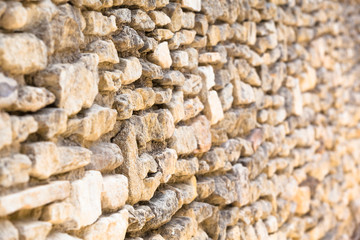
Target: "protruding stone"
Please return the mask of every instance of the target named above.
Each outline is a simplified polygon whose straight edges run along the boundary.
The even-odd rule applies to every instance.
[[[0,170],[1,168],[0,177],[0,185],[4,187],[9,187],[13,185],[21,183],[25,183],[29,181],[29,174],[31,167],[31,162],[29,158],[25,155],[21,154],[15,154],[15,155],[8,157],[0,158]]]
[[[7,145],[11,144],[12,140],[12,136],[11,121],[10,115],[4,112],[0,112],[0,149]]]
[[[37,38],[32,34],[28,33],[14,33],[10,34],[0,34],[0,56],[1,68],[5,71],[7,71],[13,74],[27,74],[35,72],[41,70],[45,68],[47,64],[47,50],[45,45],[42,41]],[[18,44],[13,44],[15,42]]]
[[[147,14],[147,13],[142,10],[138,9],[136,10],[132,10],[131,15],[131,21],[130,26],[134,28],[135,30],[146,31],[151,31],[155,28],[155,24]]]
[[[9,220],[3,219],[1,220],[0,221],[0,227],[1,237],[5,240],[17,240],[19,239],[19,235],[18,231],[15,227]]]
[[[19,232],[19,235],[20,239],[29,240],[45,240],[47,236],[51,229],[51,223],[40,221],[18,221],[14,223]]]
[[[156,26],[160,26],[161,27],[166,25],[170,23],[171,23],[171,19],[163,12],[159,11],[152,11],[148,13],[150,17],[155,24]]]
[[[55,64],[51,65],[45,70],[41,72],[35,77],[34,82],[37,86],[45,87],[51,91],[56,97],[55,106],[65,109],[68,115],[72,115],[80,111],[82,107],[87,108],[91,106],[98,92],[98,72],[97,74],[98,56],[95,54],[83,54],[77,63],[70,64]]]
[[[204,105],[204,112],[207,117],[212,125],[216,124],[218,122],[224,118],[224,115],[220,100],[216,91],[209,91],[209,94]]]
[[[193,152],[197,147],[197,142],[196,137],[194,133],[193,127],[183,126],[175,129],[174,133],[170,140],[169,147],[175,149],[178,154],[189,154]]]
[[[124,206],[128,198],[128,180],[125,176],[118,174],[114,175],[110,175],[103,177],[103,189],[101,199],[102,209],[110,211],[114,211],[119,209]]]
[[[182,16],[183,12],[179,3],[175,3],[171,2],[172,3],[167,4],[165,8],[163,10],[170,18],[171,19],[171,23],[167,24],[166,27],[170,29],[172,32],[176,32],[180,30],[182,25]]]
[[[99,63],[106,62],[112,63],[115,64],[119,62],[119,58],[113,42],[109,40],[103,41],[105,40],[96,40],[88,45],[86,49],[87,52],[91,52],[97,54],[99,58]]]
[[[0,216],[4,216],[12,213],[19,210],[24,209],[30,209],[42,206],[46,204],[50,203],[54,201],[61,200],[69,196],[70,190],[70,183],[67,181],[57,181],[46,185],[38,186],[30,188],[25,190],[0,197]]]
[[[104,143],[99,143],[92,146],[91,147],[90,149],[92,152],[90,165],[89,163],[86,167],[86,169],[91,170],[95,170],[104,172],[113,170],[114,169],[120,166],[123,162],[123,157],[120,148],[115,144],[102,142]]]
[[[149,59],[155,63],[163,68],[170,68],[170,67],[172,64],[172,60],[170,54],[170,53],[167,42],[163,42],[159,44],[152,54],[149,55]]]
[[[116,17],[112,15],[112,16],[108,17],[104,16],[99,12],[91,11],[86,11],[82,13],[86,22],[86,28],[84,29],[84,33],[92,35],[97,35],[104,36],[109,34],[117,30],[116,21]]]
[[[28,138],[29,134],[36,132],[38,128],[38,124],[37,123],[32,116],[18,116],[20,117],[15,116],[11,116],[11,120],[12,138],[14,142],[22,142]]]
[[[173,116],[174,120],[175,124],[176,123],[180,121],[185,117],[184,106],[184,101],[183,92],[181,91],[176,91],[174,92],[173,92],[171,101],[167,104],[166,105],[167,107],[170,111]]]
[[[66,130],[68,117],[64,109],[58,108],[46,108],[39,111],[35,114],[33,116],[36,121],[37,121],[38,125],[38,129],[37,133],[39,134],[46,139],[50,139],[56,136],[65,132]]]
[[[6,77],[6,76],[1,73],[0,74],[0,109],[4,108],[7,109],[12,106],[16,102],[18,95],[18,85],[16,81],[14,79]]]
[[[136,52],[144,46],[144,41],[134,29],[128,26],[124,26],[121,31],[117,34],[112,36],[112,41],[114,42],[116,49],[120,52]]]
[[[200,66],[202,67],[198,67],[199,72],[201,77],[203,81],[203,86],[206,87],[206,90],[210,90],[215,84],[215,76],[214,71],[212,66]]]

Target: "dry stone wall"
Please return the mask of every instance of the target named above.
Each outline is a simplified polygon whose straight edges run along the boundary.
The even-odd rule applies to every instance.
[[[7,240],[119,240],[171,240],[306,239],[359,239],[360,230],[360,81],[359,77],[360,5],[355,1],[309,0],[32,0],[0,1],[0,240]]]

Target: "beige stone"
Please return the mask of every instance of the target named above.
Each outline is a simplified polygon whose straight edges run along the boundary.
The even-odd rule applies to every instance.
[[[55,173],[56,174],[67,172],[85,166],[90,163],[91,159],[91,151],[85,148],[76,146],[70,146],[66,147],[58,147],[59,165]]]
[[[101,199],[102,209],[112,211],[117,210],[124,206],[126,201],[128,197],[128,181],[126,177],[122,175],[118,174],[114,175],[103,176],[103,189]]]
[[[98,105],[94,104],[91,108],[87,109],[82,112],[82,117],[69,119],[68,121],[66,133],[63,133],[67,136],[71,136],[78,141],[94,141],[101,137],[104,134],[112,130],[116,121],[116,114],[117,116],[116,110],[102,107]]]
[[[88,45],[86,49],[86,51],[90,52],[95,53],[98,55],[99,59],[99,63],[106,62],[113,63],[115,64],[119,62],[119,58],[113,42],[109,40],[103,41],[105,40],[96,40]]]
[[[15,227],[9,220],[4,219],[0,221],[0,229],[1,237],[6,240],[17,240],[19,239],[19,235],[18,231]]]
[[[135,30],[146,31],[151,31],[155,28],[155,24],[152,20],[148,15],[147,13],[139,9],[137,10],[132,10],[131,13],[131,19],[130,26],[134,28]]]
[[[7,215],[19,210],[24,209],[30,209],[34,208],[50,203],[54,201],[61,200],[69,196],[70,192],[70,183],[67,181],[56,181],[49,184],[40,186],[33,187],[25,190],[0,197],[0,215],[3,216]]]
[[[23,116],[19,117],[15,116],[11,116],[11,122],[12,138],[13,142],[22,142],[27,139],[30,134],[36,132],[38,129],[38,125],[37,123],[32,116]]]
[[[1,170],[0,175],[0,185],[4,187],[9,187],[13,185],[21,183],[25,183],[29,181],[29,174],[31,167],[31,162],[29,158],[25,155],[21,154],[15,154],[15,155],[8,157],[0,158],[0,166]]]
[[[176,32],[180,30],[182,25],[182,16],[183,12],[179,3],[175,3],[171,2],[172,3],[167,4],[163,10],[166,14],[170,17],[171,21],[170,23],[165,26],[173,32]]]
[[[55,106],[65,109],[68,115],[73,115],[80,111],[82,107],[89,108],[92,104],[98,92],[98,88],[97,85],[99,80],[97,71],[98,57],[96,54],[83,54],[77,62],[72,64],[55,64],[51,65],[45,70],[39,73],[36,77],[34,82],[38,86],[45,87],[51,91],[56,97]]]
[[[65,233],[55,232],[50,234],[49,235],[46,239],[47,240],[81,240],[78,238]]]
[[[195,134],[194,136],[194,131],[192,127],[184,126],[175,129],[173,136],[171,137],[169,147],[175,149],[178,154],[189,154],[194,151],[197,147],[197,142]]]
[[[33,116],[36,121],[38,124],[38,129],[37,133],[39,134],[46,139],[50,139],[56,136],[65,132],[66,130],[68,117],[67,116],[66,111],[60,108],[44,108],[37,112]]]
[[[110,171],[120,166],[123,162],[123,157],[122,153],[120,149],[116,144],[103,142],[96,144],[92,145],[90,149],[92,152],[91,157],[91,161],[86,167],[87,170],[108,171]]]
[[[12,139],[11,120],[10,115],[4,112],[0,112],[0,137],[0,149],[7,145],[11,144],[12,140]]]
[[[244,83],[238,79],[236,79],[233,81],[234,91],[234,103],[235,105],[250,104],[250,103],[255,102],[255,97],[253,89],[249,84]]]
[[[86,28],[84,29],[84,33],[92,35],[97,35],[104,36],[109,34],[117,30],[116,21],[116,17],[112,15],[112,16],[108,17],[104,16],[99,12],[91,11],[86,11],[82,13],[86,22]]]
[[[11,34],[0,34],[0,60],[2,69],[9,72],[13,74],[27,74],[35,72],[41,70],[45,68],[47,64],[47,50],[45,45],[42,41],[37,38],[32,34],[28,33],[15,33]],[[18,44],[11,44],[15,42]],[[20,58],[17,56],[23,56]]]
[[[179,68],[188,67],[189,63],[189,57],[187,52],[185,51],[172,51],[171,54],[172,62],[172,66],[176,68]]]
[[[41,240],[45,240],[47,236],[51,229],[51,223],[39,221],[18,221],[14,223],[19,232],[19,235],[20,239],[29,240],[37,240],[37,239]]]
[[[204,104],[204,113],[207,117],[212,125],[216,124],[218,122],[224,118],[224,115],[220,100],[218,96],[217,92],[212,90],[213,91],[209,91],[209,94]]]
[[[91,224],[95,222],[101,214],[101,194],[103,186],[103,180],[100,172],[96,171],[87,171],[84,177],[71,183],[71,192],[69,197],[66,201],[73,205],[72,213],[69,220],[63,224],[66,229],[70,229],[77,230],[83,227]]]
[[[4,74],[0,73],[0,108],[8,108],[14,104],[17,99],[18,95],[18,86],[17,82],[13,79],[5,76]]]
[[[221,57],[219,53],[217,52],[207,52],[199,55],[199,63],[204,64],[216,64],[220,63],[221,59]]]
[[[83,234],[83,240],[93,240],[105,238],[106,239],[117,239],[121,240],[125,239],[126,230],[128,225],[128,220],[129,214],[127,210],[122,210],[118,212],[108,216],[99,218],[99,220],[92,225],[85,228]]]
[[[181,91],[175,91],[177,92],[173,92],[172,97],[170,101],[166,106],[170,111],[173,117],[175,123],[176,123],[180,121],[185,117],[184,104],[184,99],[183,92]]]
[[[183,119],[183,120],[187,120],[192,118],[198,115],[204,108],[204,106],[200,100],[199,97],[194,97],[196,98],[191,98],[184,101],[184,111],[185,115]]]
[[[23,145],[21,151],[29,156],[30,160],[32,161],[32,165],[30,173],[31,176],[41,179],[45,179],[47,178],[56,172],[60,164],[59,157],[59,153],[56,145],[52,142],[37,142],[35,143],[28,143]]]
[[[170,53],[167,42],[163,42],[159,44],[152,54],[149,55],[149,59],[163,68],[170,68],[170,67],[172,64],[172,59],[170,55]]]
[[[142,73],[142,67],[138,58],[134,57],[127,57],[129,58],[124,58],[120,59],[120,62],[118,66],[117,64],[117,68],[123,72],[123,75],[122,84],[126,85],[131,83],[135,81],[141,77]]]
[[[163,12],[159,11],[152,11],[148,13],[150,17],[155,24],[156,26],[160,26],[161,27],[166,25],[170,23],[171,23],[171,19]]]

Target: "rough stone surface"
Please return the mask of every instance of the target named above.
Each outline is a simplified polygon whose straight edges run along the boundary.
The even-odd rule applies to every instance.
[[[0,1],[0,239],[75,240],[121,239],[132,240],[173,240],[308,239],[360,239],[360,214],[359,121],[360,89],[359,85],[360,7],[358,0],[339,1],[231,0],[43,0],[39,1]]]

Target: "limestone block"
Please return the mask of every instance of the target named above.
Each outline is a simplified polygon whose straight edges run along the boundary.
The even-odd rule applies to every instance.
[[[176,150],[176,151],[179,155],[184,154],[189,154],[196,150],[197,148],[197,142],[196,137],[194,133],[194,131],[192,127],[185,126],[181,126],[181,127],[176,128],[173,135],[170,140],[169,145],[169,147]]]
[[[25,155],[21,154],[15,154],[12,156],[8,157],[0,158],[0,166],[1,170],[0,175],[0,185],[4,187],[9,187],[16,184],[28,182],[29,180],[29,174],[31,167],[31,162],[29,158]]]
[[[217,92],[212,90],[213,91],[209,91],[209,94],[204,104],[204,113],[209,120],[211,125],[213,125],[215,124],[224,118],[224,115],[220,100],[218,96]]]
[[[174,121],[175,124],[180,121],[185,117],[184,104],[184,99],[183,92],[181,91],[175,91],[174,93],[173,91],[172,97],[170,101],[166,106],[172,114]]]
[[[184,120],[188,120],[198,115],[204,108],[204,106],[200,100],[199,97],[194,97],[196,98],[191,98],[184,101],[184,111],[185,115],[183,119]]]
[[[87,171],[84,177],[71,183],[71,192],[69,197],[66,201],[73,205],[73,211],[69,221],[65,222],[64,225],[65,229],[77,230],[83,227],[91,224],[95,222],[101,214],[101,196],[103,185],[103,180],[100,172],[96,171]]]
[[[210,123],[208,119],[203,115],[201,115],[197,117],[192,121],[191,126],[194,130],[197,142],[197,149],[193,152],[198,153],[204,153],[208,151],[211,147],[211,140]]]
[[[94,104],[92,107],[83,111],[80,116],[68,120],[67,131],[63,134],[66,136],[71,136],[79,142],[84,141],[95,141],[101,137],[104,134],[112,130],[116,121],[116,114],[117,116],[116,110],[102,107],[98,105]]]
[[[221,31],[219,26],[217,25],[210,25],[206,34],[208,40],[207,45],[212,46],[214,46],[218,44],[219,41],[220,43],[221,37]]]
[[[249,84],[244,83],[238,79],[236,79],[233,81],[234,89],[234,105],[250,104],[251,103],[255,102],[255,97],[253,89]]]
[[[66,130],[68,117],[67,116],[66,111],[60,108],[44,108],[32,115],[38,124],[38,129],[37,133],[46,139],[50,139],[56,136],[65,132]]]
[[[216,64],[220,63],[221,59],[220,53],[216,52],[207,52],[205,53],[201,53],[199,56],[199,63],[204,64]]]
[[[175,34],[168,29],[156,29],[152,32],[153,34],[155,39],[160,42],[162,41],[171,39],[174,35]]]
[[[27,143],[23,145],[21,150],[24,154],[28,155],[32,163],[32,167],[30,173],[31,176],[41,179],[45,179],[55,173],[60,165],[59,154],[57,147],[53,142],[37,142],[35,143]]]
[[[178,161],[176,161],[175,173],[173,174],[176,176],[193,176],[199,170],[199,166],[198,159],[195,157],[188,159],[178,159]]]
[[[187,74],[185,77],[185,81],[182,87],[181,88],[184,94],[184,96],[191,96],[195,97],[201,90],[203,88],[203,84],[202,77],[198,75],[192,74]]]
[[[67,172],[81,167],[85,166],[90,163],[91,159],[91,151],[85,148],[76,146],[69,146],[67,147],[58,147],[59,165],[55,173],[56,174]]]
[[[179,239],[183,240],[188,239],[196,233],[196,221],[193,219],[189,217],[173,217],[171,221],[160,228],[160,232],[162,236],[166,239]]]
[[[183,86],[183,85],[185,81],[185,76],[180,71],[174,70],[169,70],[171,71],[167,71],[164,75],[164,78],[158,80],[154,80],[160,84],[166,86],[170,85],[179,86]]]
[[[199,73],[203,81],[203,86],[207,89],[205,90],[210,90],[215,84],[215,76],[214,71],[212,66],[200,66],[202,67],[198,67]]]
[[[172,61],[169,50],[167,42],[163,42],[159,44],[152,54],[149,55],[149,60],[153,61],[156,64],[162,67],[163,68],[170,68],[171,64],[172,66]]]
[[[94,224],[85,228],[82,234],[82,238],[85,240],[109,239],[117,239],[121,240],[125,239],[126,230],[128,225],[128,219],[129,215],[128,211],[124,209],[116,213],[112,214],[108,216],[99,218]]]
[[[91,35],[95,35],[104,36],[109,34],[117,30],[116,21],[116,17],[112,15],[112,16],[108,17],[103,15],[99,12],[91,11],[86,11],[82,13],[86,23],[86,28],[84,29],[84,33]]]
[[[139,79],[142,74],[142,66],[140,63],[139,59],[135,57],[130,57],[128,58],[124,58],[120,59],[120,63],[115,67],[123,72],[123,77],[122,81],[121,81],[123,85],[126,85],[131,83]]]
[[[230,83],[228,83],[223,89],[219,91],[218,96],[219,94],[219,99],[220,99],[223,111],[226,111],[231,108],[232,105],[234,100],[233,93],[234,88],[232,84]]]
[[[18,97],[18,85],[16,81],[14,79],[7,77],[1,73],[0,74],[0,109],[5,108],[7,109],[15,103]]]
[[[317,82],[317,78],[315,70],[310,66],[309,65],[305,65],[304,70],[304,72],[300,74],[298,78],[299,78],[300,88],[302,92],[304,92],[310,90],[311,90],[316,86]]]
[[[255,228],[256,234],[259,240],[262,240],[269,239],[268,233],[265,225],[263,221],[261,219],[255,223]]]
[[[267,229],[268,233],[273,233],[277,231],[278,229],[278,224],[277,220],[275,216],[272,215],[268,217],[264,222]]]
[[[28,135],[32,133],[36,132],[38,128],[38,124],[37,123],[32,116],[23,116],[19,117],[15,116],[11,116],[11,122],[12,138],[13,142],[22,142],[27,139]]]
[[[12,213],[19,210],[24,209],[30,209],[38,207],[58,200],[61,200],[69,196],[70,192],[70,183],[67,181],[56,181],[49,184],[29,188],[25,190],[0,197],[0,216],[4,216]]]
[[[91,170],[104,171],[110,171],[120,166],[123,162],[123,157],[120,148],[115,144],[102,142],[91,146],[90,150],[92,151],[91,157],[91,161],[86,167],[87,170]]]
[[[116,17],[116,23],[119,27],[120,24],[124,24],[132,22],[131,21],[131,10],[126,8],[120,8],[116,9],[108,9],[105,13],[107,16],[112,15]]]
[[[81,58],[76,62],[72,64],[55,64],[51,65],[45,70],[39,73],[33,82],[38,86],[45,87],[51,91],[56,97],[55,105],[60,108],[64,108],[68,115],[73,115],[80,111],[82,107],[87,108],[91,106],[98,92],[98,88],[97,85],[99,80],[97,71],[98,57],[96,54],[82,54]]]
[[[171,20],[171,22],[165,26],[173,32],[176,32],[180,30],[182,25],[182,18],[183,12],[181,8],[181,5],[182,4],[170,2],[172,3],[167,4],[163,10],[169,17]]]
[[[295,203],[296,201],[297,206],[296,207],[296,211],[294,211],[298,214],[306,214],[310,209],[310,188],[308,187],[299,187],[297,190],[296,196],[294,198]]]
[[[204,36],[206,35],[208,28],[208,22],[205,15],[201,14],[196,14],[195,19],[195,23],[194,30],[195,30],[197,34]]]
[[[16,30],[22,28],[27,23],[28,19],[28,14],[27,10],[21,3],[17,2],[10,2],[6,4],[6,5],[0,21],[0,26],[5,29],[10,30]]]
[[[128,197],[128,179],[123,175],[117,174],[115,175],[110,175],[103,177],[103,189],[101,197],[102,210],[108,210],[112,211],[117,210],[123,207]]]
[[[18,230],[20,239],[29,240],[45,240],[47,236],[51,229],[51,223],[39,221],[17,221],[13,223],[15,224],[15,225]]]
[[[189,57],[187,52],[185,51],[172,51],[171,54],[172,62],[172,66],[176,68],[179,68],[188,67],[189,63]]]
[[[194,42],[194,41],[196,37],[196,32],[193,30],[189,30],[183,29],[179,31],[175,33],[174,33],[173,37],[169,40],[169,49],[172,50],[178,49],[181,45],[189,45]]]
[[[135,52],[140,49],[144,46],[144,41],[134,29],[128,26],[124,26],[120,32],[115,35],[112,35],[112,41],[114,42],[116,49],[120,52],[125,52],[123,51],[130,52]]]
[[[170,102],[172,97],[172,92],[170,88],[154,88],[155,94],[155,104],[165,104]]]
[[[201,8],[203,12],[207,15],[208,21],[211,23],[215,22],[216,19],[222,15],[223,15],[224,11],[221,5],[221,3],[222,2],[218,1],[204,0],[206,1],[201,1]]]
[[[15,33],[11,34],[0,34],[0,57],[1,67],[3,70],[13,74],[27,74],[35,72],[41,70],[45,68],[47,64],[47,49],[44,43],[32,34],[28,33]],[[23,56],[20,58],[17,56]],[[18,44],[13,44],[15,42]]]
[[[148,13],[153,22],[154,22],[156,26],[161,27],[166,25],[170,23],[171,23],[171,19],[163,12],[159,11],[152,11]]]
[[[142,59],[140,59],[140,61],[142,68],[142,76],[148,79],[152,79],[150,80],[157,79],[162,79],[164,76],[163,72],[161,67],[146,60]]]
[[[100,78],[98,87],[100,92],[107,91],[112,92],[116,92],[121,86],[121,82],[123,78],[123,74],[120,70],[116,70],[114,71],[103,71],[99,73],[99,76]]]
[[[54,224],[62,224],[67,221],[71,220],[72,216],[74,212],[74,206],[67,200],[64,201],[56,202],[49,204],[43,208],[43,210],[40,220],[48,222]]]
[[[7,145],[11,144],[12,140],[12,139],[11,120],[10,115],[4,112],[0,112],[0,149]]]
[[[195,25],[195,13],[191,12],[183,12],[182,19],[182,28],[185,29],[193,29]]]
[[[0,227],[1,237],[5,240],[17,240],[19,239],[19,235],[18,231],[15,227],[9,220],[4,219],[0,221]]]
[[[95,53],[98,55],[99,59],[99,63],[105,62],[114,63],[114,64],[119,63],[119,59],[115,46],[113,42],[109,40],[103,41],[105,40],[97,40],[93,42],[92,42],[86,47],[86,51],[88,52]]]
[[[34,112],[54,102],[55,101],[55,97],[53,93],[44,88],[40,88],[29,86],[23,86],[18,88],[18,97],[16,101],[6,110],[11,111],[20,111],[27,112],[29,111]]]
[[[137,10],[132,10],[131,13],[131,19],[130,26],[136,30],[143,31],[147,31],[147,32],[151,31],[155,28],[155,24],[152,20],[148,15],[147,13],[139,9]]]

